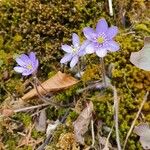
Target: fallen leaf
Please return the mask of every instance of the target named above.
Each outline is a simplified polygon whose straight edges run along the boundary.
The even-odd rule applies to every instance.
[[[7,108],[2,110],[2,115],[6,117],[12,116],[14,114],[14,110]]]
[[[139,140],[143,148],[146,150],[150,149],[150,128],[148,124],[144,123],[143,123],[139,125],[134,128],[133,132],[140,136],[140,140]]]
[[[35,127],[37,131],[44,132],[46,129],[46,113],[44,108],[40,113],[39,117],[35,124]]]
[[[110,150],[108,149],[113,147],[112,146],[111,144],[106,137],[101,137],[100,135],[99,140],[99,144],[105,147],[101,150]]]
[[[57,120],[52,124],[53,123],[48,124],[46,132],[46,136],[48,137],[48,135],[52,133],[57,127],[60,123],[60,122],[61,121]]]
[[[52,92],[57,91],[68,88],[69,87],[77,83],[78,81],[78,80],[74,78],[69,75],[66,74],[59,71],[57,74],[52,77],[41,84],[42,86],[43,87],[39,86],[37,87],[40,94],[45,95],[43,94],[47,94],[47,92]],[[36,89],[32,89],[32,90],[25,94],[22,98],[23,100],[27,100],[32,98],[36,96],[37,96],[37,92]]]
[[[83,109],[83,110],[74,123],[73,123],[75,135],[76,141],[82,144],[84,144],[84,139],[83,135],[87,132],[89,124],[90,124],[90,122],[92,115],[93,108],[93,104],[91,101],[88,105],[87,103],[87,107]]]
[[[149,71],[150,71],[150,37],[146,37],[144,40],[144,46],[140,51],[136,52],[132,52],[130,58],[131,63],[132,63],[137,67],[144,70]]]

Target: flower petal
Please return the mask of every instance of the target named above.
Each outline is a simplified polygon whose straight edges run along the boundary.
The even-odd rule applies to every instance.
[[[107,37],[110,39],[114,38],[118,32],[118,28],[115,26],[113,26],[109,28],[107,32]]]
[[[89,40],[85,40],[80,47],[80,50],[82,50],[86,48],[88,44],[89,45],[91,42]]]
[[[96,35],[95,31],[91,28],[89,27],[87,27],[83,29],[83,32],[86,38],[91,41],[95,41]]]
[[[77,63],[79,59],[77,55],[73,57],[70,63],[70,67],[73,68]]]
[[[80,57],[85,55],[86,53],[87,52],[83,49],[82,51],[81,49],[78,53],[79,58]]]
[[[30,59],[27,55],[23,54],[20,56],[20,58],[24,63],[29,64],[31,63]]]
[[[94,43],[90,43],[85,49],[86,53],[89,54],[96,52],[95,51],[95,47]]]
[[[101,33],[106,33],[106,32],[108,29],[108,25],[105,19],[100,19],[96,26],[96,33],[100,34]]]
[[[34,72],[30,70],[28,70],[26,69],[22,74],[23,76],[27,76],[32,74]]]
[[[72,38],[72,43],[75,48],[78,48],[80,43],[80,41],[79,36],[75,33],[73,33]]]
[[[21,66],[24,66],[25,68],[26,64],[21,58],[16,58],[16,62]]]
[[[71,60],[72,58],[72,54],[65,54],[63,58],[61,59],[60,63],[65,63]]]
[[[108,50],[112,52],[118,51],[120,47],[118,43],[114,41],[109,41],[108,44]]]
[[[23,73],[21,72],[25,71],[25,68],[18,66],[13,68],[15,69],[14,70],[19,73]]]
[[[38,65],[39,67],[39,62],[37,58],[36,60],[32,66],[33,66],[33,70],[32,68],[33,72],[37,71]]]
[[[100,57],[105,57],[107,53],[107,50],[105,49],[100,48],[96,50],[96,54]]]
[[[36,61],[36,57],[34,52],[30,52],[29,55],[30,60],[33,62],[35,62]]]
[[[68,53],[72,53],[73,51],[71,46],[64,44],[66,45],[62,45],[62,47],[61,47],[64,51]]]

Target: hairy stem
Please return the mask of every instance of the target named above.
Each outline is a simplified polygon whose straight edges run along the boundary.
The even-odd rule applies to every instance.
[[[105,88],[107,86],[106,81],[106,73],[105,68],[104,59],[102,58],[100,58],[101,67],[102,73],[102,80],[104,84]]]
[[[81,78],[81,69],[79,61],[77,64],[77,69],[79,74],[79,78]]]

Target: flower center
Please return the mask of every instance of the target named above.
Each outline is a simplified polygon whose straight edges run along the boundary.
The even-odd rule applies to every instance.
[[[101,44],[104,42],[104,38],[100,36],[99,38],[98,36],[97,42]]]
[[[27,69],[32,69],[32,65],[30,63],[27,67]]]
[[[73,54],[74,53],[76,53],[78,49],[79,48],[72,47]]]

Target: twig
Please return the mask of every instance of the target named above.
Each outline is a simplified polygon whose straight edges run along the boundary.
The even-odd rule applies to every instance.
[[[38,108],[50,105],[49,103],[45,103],[43,104],[32,106],[27,107],[19,109],[14,110],[15,113],[22,112],[29,110]]]
[[[94,128],[94,124],[93,126],[94,123],[92,118],[91,121],[91,127],[92,139],[92,147],[94,147],[95,141]]]
[[[135,125],[136,121],[138,118],[144,105],[147,100],[147,98],[149,94],[149,92],[147,92],[146,95],[145,95],[140,107],[139,110],[136,115],[135,119],[133,121],[129,131],[128,132],[123,146],[123,150],[125,150],[126,145],[129,137]]]
[[[108,0],[109,10],[110,17],[111,16],[113,16],[113,9],[112,4],[112,0]]]

